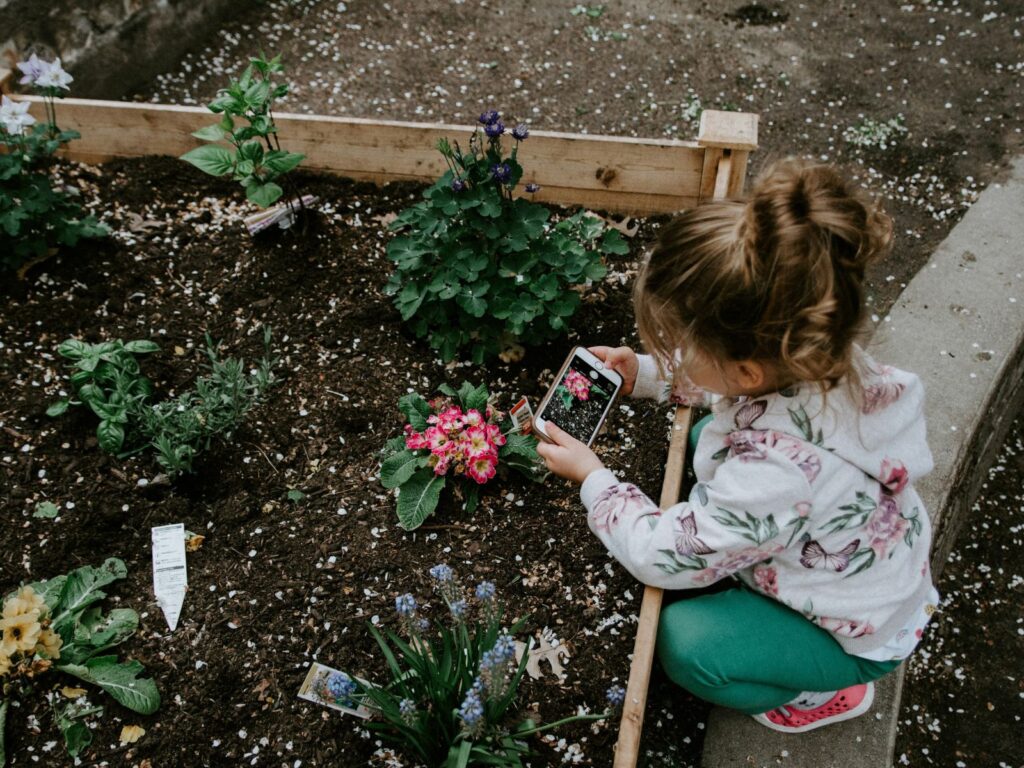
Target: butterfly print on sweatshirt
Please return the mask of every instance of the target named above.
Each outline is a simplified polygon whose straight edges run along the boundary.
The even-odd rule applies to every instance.
[[[817,540],[809,540],[804,543],[801,553],[800,562],[803,567],[810,569],[821,567],[838,572],[843,572],[849,565],[851,556],[856,552],[860,543],[860,539],[855,539],[840,550],[830,553]]]
[[[713,554],[715,551],[699,538],[694,511],[677,519],[680,530],[676,533],[675,546],[676,552],[681,555],[704,555]]]

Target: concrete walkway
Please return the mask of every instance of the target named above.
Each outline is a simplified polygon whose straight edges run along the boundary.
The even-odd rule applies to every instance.
[[[929,441],[935,457],[935,470],[917,486],[936,524],[937,535],[933,553],[933,570],[940,573],[966,512],[976,497],[992,461],[1024,399],[1024,159],[1017,158],[1007,179],[991,185],[936,251],[931,261],[912,280],[871,342],[876,359],[918,373],[926,385]],[[702,763],[705,768],[748,768],[783,765],[792,768],[888,768],[892,763],[903,676],[903,668],[879,682],[875,705],[869,715],[796,737],[771,731],[733,711],[717,709],[711,714]],[[939,764],[952,764],[952,755],[936,755]]]

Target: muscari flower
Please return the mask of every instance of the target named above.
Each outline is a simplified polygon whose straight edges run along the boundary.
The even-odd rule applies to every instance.
[[[29,102],[16,102],[5,96],[0,96],[0,123],[7,132],[14,136],[19,136],[23,133],[25,128],[35,123],[36,119],[27,112],[31,106]]]
[[[525,191],[532,194],[540,190],[540,186],[537,184],[532,182],[525,185]]]
[[[504,133],[505,127],[503,123],[499,121],[489,124],[484,127],[484,132],[488,137],[493,139],[498,137]]]
[[[464,180],[460,178],[454,178],[451,182],[450,186],[453,192],[457,193],[461,192],[466,188],[466,184]]]
[[[496,593],[496,588],[493,582],[487,581],[482,581],[477,586],[475,590],[476,599],[486,602],[492,601]]]
[[[452,580],[453,576],[453,571],[447,564],[438,564],[429,569],[429,573],[431,577],[440,582],[447,582]]]
[[[511,133],[514,139],[518,141],[523,141],[527,139],[529,135],[528,127],[524,124],[518,124],[512,129]]]
[[[458,713],[468,729],[471,730],[475,729],[484,715],[484,706],[481,696],[482,684],[478,677],[466,695]]]
[[[414,720],[416,713],[416,707],[415,702],[410,699],[402,699],[399,704],[399,711],[404,721],[409,725]]]
[[[500,120],[500,114],[493,108],[482,113],[478,118],[480,123],[484,125],[490,125]]]
[[[453,617],[460,620],[465,614],[468,608],[468,602],[464,599],[458,599],[449,603],[449,609]]]
[[[606,698],[610,706],[615,707],[621,706],[625,702],[626,691],[622,686],[614,685],[607,689]]]
[[[510,179],[512,171],[510,166],[506,163],[496,164],[491,166],[491,172],[492,178],[500,183],[507,183]]]
[[[412,594],[407,593],[398,596],[395,601],[396,609],[397,613],[403,617],[410,617],[414,615],[417,609],[417,602]]]

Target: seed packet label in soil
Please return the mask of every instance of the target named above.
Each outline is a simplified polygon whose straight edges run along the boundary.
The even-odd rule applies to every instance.
[[[371,716],[370,710],[364,705],[354,701],[348,687],[352,678],[345,673],[314,661],[299,690],[298,697],[323,706],[365,719]],[[369,685],[363,679],[357,678],[364,685]]]
[[[155,596],[163,611],[170,630],[175,631],[179,619],[187,587],[187,575],[185,545],[185,529],[183,524],[152,527],[153,583]]]
[[[532,433],[533,419],[533,411],[527,398],[523,397],[510,409],[509,414],[516,429],[522,434],[526,435]]]

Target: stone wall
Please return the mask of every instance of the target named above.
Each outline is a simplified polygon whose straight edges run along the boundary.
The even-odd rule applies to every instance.
[[[33,51],[46,58],[60,56],[65,67],[75,78],[71,95],[76,97],[116,99],[140,87],[159,73],[172,68],[186,51],[203,41],[206,33],[229,15],[242,15],[259,0],[0,0],[0,70],[13,68],[14,62]]]

